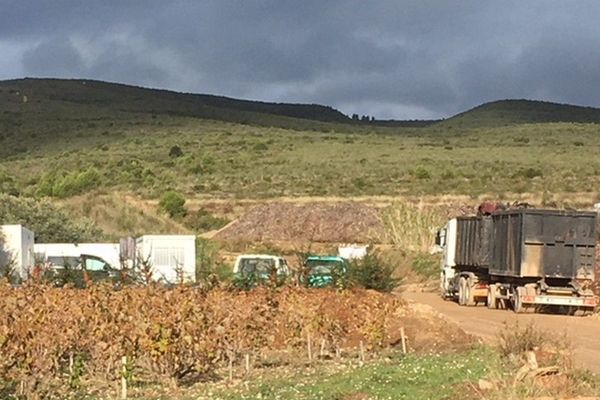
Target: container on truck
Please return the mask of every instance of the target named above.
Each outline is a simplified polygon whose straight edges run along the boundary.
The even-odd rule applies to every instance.
[[[593,212],[522,208],[518,209],[494,211],[487,215],[453,218],[438,233],[437,243],[444,249],[440,279],[441,296],[456,299],[460,305],[467,306],[486,304],[491,309],[510,307],[516,312],[534,312],[546,306],[561,307],[570,313],[585,314],[593,311],[599,301],[589,288],[594,280],[597,236],[597,214]]]

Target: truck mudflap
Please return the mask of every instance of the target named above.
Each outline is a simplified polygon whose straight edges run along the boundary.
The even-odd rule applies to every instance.
[[[549,305],[581,307],[588,307],[593,308],[598,305],[598,298],[595,296],[582,296],[580,297],[576,296],[546,295],[523,295],[519,297],[523,304]]]

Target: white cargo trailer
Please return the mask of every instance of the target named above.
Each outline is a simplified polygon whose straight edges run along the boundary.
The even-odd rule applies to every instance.
[[[32,271],[35,264],[34,243],[34,233],[20,225],[2,225],[0,228],[2,235],[0,242],[0,267],[4,268],[10,265],[14,270],[14,276],[26,281]]]
[[[136,251],[138,258],[137,262],[139,265],[140,260],[147,260],[152,272],[152,276],[154,280],[169,283],[192,282],[196,281],[196,256],[195,245],[196,237],[192,235],[144,235],[136,239]]]

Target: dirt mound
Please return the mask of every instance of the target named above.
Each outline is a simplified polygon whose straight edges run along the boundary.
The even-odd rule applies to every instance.
[[[383,235],[384,229],[377,209],[358,202],[343,202],[329,203],[321,202],[300,204],[277,202],[260,205],[252,209],[216,234],[215,238],[228,241],[251,242],[290,241],[305,241],[329,243],[363,243],[368,242]]]

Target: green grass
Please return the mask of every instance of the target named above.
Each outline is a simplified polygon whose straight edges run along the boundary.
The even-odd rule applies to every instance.
[[[242,387],[212,393],[210,398],[228,400],[255,399],[320,399],[324,400],[349,399],[444,399],[453,397],[460,398],[456,391],[463,383],[476,381],[487,374],[486,363],[494,353],[487,349],[477,349],[469,352],[456,354],[419,356],[410,355],[403,358],[396,358],[388,362],[378,362],[361,367],[355,366],[336,372],[325,372],[319,369],[307,372],[299,371],[294,375],[281,378],[273,378],[251,382],[247,389]]]

